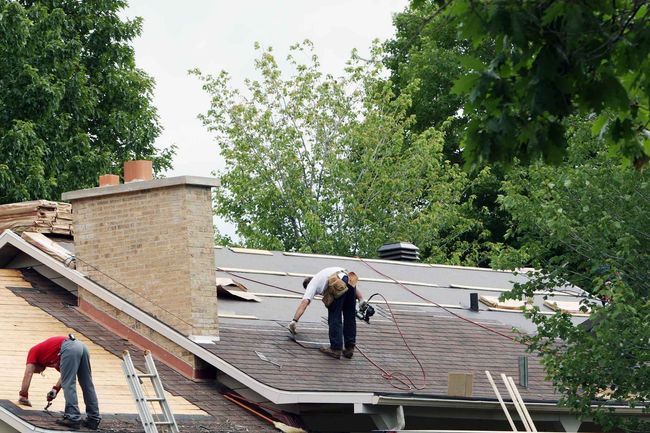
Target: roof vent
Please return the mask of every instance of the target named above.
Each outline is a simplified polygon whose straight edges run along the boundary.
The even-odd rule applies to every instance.
[[[418,255],[419,248],[412,244],[407,242],[399,242],[397,243],[392,243],[384,245],[378,249],[379,258],[388,260],[405,261],[419,261],[419,253]]]

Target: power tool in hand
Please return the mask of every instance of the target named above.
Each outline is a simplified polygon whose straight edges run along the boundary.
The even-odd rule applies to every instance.
[[[356,316],[361,320],[366,321],[364,322],[369,323],[370,317],[374,315],[375,313],[375,309],[367,302],[359,306],[359,308],[356,312]]]

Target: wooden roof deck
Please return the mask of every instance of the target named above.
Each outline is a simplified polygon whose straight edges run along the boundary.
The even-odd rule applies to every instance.
[[[52,336],[74,333],[78,339],[86,344],[90,352],[93,378],[102,413],[136,414],[135,405],[122,371],[119,357],[109,352],[82,334],[72,329],[41,309],[31,305],[23,298],[15,294],[12,290],[35,290],[29,282],[24,280],[21,271],[9,269],[0,269],[0,327],[2,338],[0,338],[0,398],[16,402],[24,372],[26,356],[32,346]],[[46,404],[45,395],[58,380],[58,372],[53,369],[46,369],[43,376],[34,374],[30,389],[30,399],[33,405],[32,410],[42,411]],[[168,400],[175,414],[198,415],[207,414],[184,398],[167,393]],[[53,403],[50,409],[55,412],[64,410],[64,400],[61,394]],[[79,388],[80,408],[83,412],[83,400]],[[159,406],[154,409],[160,412]],[[152,396],[154,391],[148,390]]]

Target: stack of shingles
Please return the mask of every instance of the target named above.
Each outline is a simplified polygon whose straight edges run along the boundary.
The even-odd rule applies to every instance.
[[[0,233],[6,229],[10,229],[18,233],[27,231],[31,232],[46,233],[68,236],[73,236],[72,217],[72,213],[71,204],[44,200],[31,201],[2,205],[0,205]]]

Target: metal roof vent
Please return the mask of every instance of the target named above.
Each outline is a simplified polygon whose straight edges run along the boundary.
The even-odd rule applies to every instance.
[[[399,242],[397,243],[392,243],[384,245],[378,249],[379,258],[381,259],[401,261],[419,261],[419,248],[411,243],[405,242]]]

